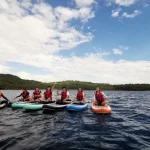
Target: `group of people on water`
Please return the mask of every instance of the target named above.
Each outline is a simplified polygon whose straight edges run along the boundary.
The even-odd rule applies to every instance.
[[[30,94],[26,88],[23,89],[22,93],[14,98],[15,99],[19,97],[22,97],[23,101],[52,101],[52,93],[56,84],[55,82],[51,88],[49,85],[44,93],[44,96],[42,96],[41,92],[38,87],[37,89],[36,87],[35,91],[34,91],[32,96],[30,98]],[[102,92],[101,91],[99,87],[97,87],[95,92],[94,93],[94,99],[91,101],[97,105],[102,106],[106,105],[106,103],[105,99],[109,98]],[[69,92],[66,87],[62,87],[62,91],[60,92],[57,91],[57,95],[60,95],[60,97],[57,97],[56,100],[59,101],[65,102],[65,101],[69,100]],[[82,88],[79,88],[77,92],[76,96],[73,101],[85,102],[85,95]],[[0,90],[0,98],[2,97],[7,101],[9,101],[7,97],[6,98]]]

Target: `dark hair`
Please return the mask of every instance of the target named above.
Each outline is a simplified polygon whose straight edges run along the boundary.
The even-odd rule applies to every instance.
[[[99,88],[99,92],[101,92],[101,91],[100,87],[95,87],[98,88]],[[96,90],[96,92],[97,92],[97,91]]]
[[[78,89],[79,92],[79,89],[81,89],[81,92],[83,92],[83,89],[81,88],[79,88]]]
[[[62,89],[66,89],[67,91],[67,88],[66,87],[62,87]]]
[[[47,86],[46,91],[49,87],[51,90],[51,87],[49,86]]]
[[[22,88],[24,90],[28,90],[26,88]]]

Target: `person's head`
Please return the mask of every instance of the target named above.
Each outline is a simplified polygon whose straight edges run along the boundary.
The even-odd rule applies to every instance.
[[[47,91],[51,90],[51,88],[49,85],[46,90],[49,90]]]
[[[35,92],[36,90],[38,93],[39,89],[40,88],[35,88]]]
[[[84,89],[80,88],[79,87],[78,92],[83,92],[83,90]]]
[[[26,88],[23,88],[22,91],[25,92],[26,90]]]
[[[97,86],[96,91],[96,92],[100,92],[101,91],[99,86],[98,88]]]
[[[64,92],[68,90],[67,89],[66,87],[62,87],[62,91]]]

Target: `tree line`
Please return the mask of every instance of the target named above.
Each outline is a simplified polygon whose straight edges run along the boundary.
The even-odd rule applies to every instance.
[[[68,80],[69,81],[65,81],[57,82],[56,87],[58,89],[62,89],[60,88],[64,86],[67,87],[69,89],[77,89],[80,87],[84,89],[85,90],[95,90],[96,87],[100,87],[103,90],[116,90],[133,91],[150,91],[150,84],[128,84],[116,85],[100,83],[96,83],[80,81]],[[41,82],[32,80],[25,80],[13,75],[9,74],[0,74],[0,89],[6,90],[11,89],[9,90],[14,89],[18,90],[24,88],[30,89],[34,89],[37,87],[41,89],[45,89],[48,86],[52,86],[53,83],[52,82],[46,83]]]

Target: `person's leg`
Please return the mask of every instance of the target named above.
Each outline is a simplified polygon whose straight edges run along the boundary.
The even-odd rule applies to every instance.
[[[104,100],[101,104],[101,106],[103,106],[107,105],[107,104]]]
[[[77,101],[77,98],[74,98],[73,101]]]

